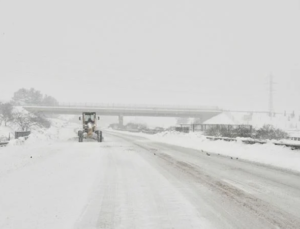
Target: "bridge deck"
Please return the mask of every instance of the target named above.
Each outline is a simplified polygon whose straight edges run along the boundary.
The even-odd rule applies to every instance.
[[[140,107],[127,106],[129,107],[123,106],[67,106],[22,106],[27,110],[31,112],[41,112],[57,114],[80,114],[83,112],[96,112],[100,115],[115,116],[123,115],[124,116],[149,116],[172,117],[198,117],[202,115],[210,115],[215,116],[223,111],[215,107],[170,107],[172,106],[166,107]]]

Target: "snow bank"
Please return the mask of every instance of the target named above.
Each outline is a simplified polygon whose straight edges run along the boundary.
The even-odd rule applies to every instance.
[[[21,228],[73,228],[74,223],[79,217],[91,191],[93,183],[96,178],[97,172],[101,158],[101,154],[99,154],[99,145],[91,144],[88,146],[89,150],[86,150],[87,145],[80,145],[79,147],[77,142],[72,143],[68,142],[59,142],[52,144],[47,141],[43,141],[40,145],[30,144],[18,145],[14,147],[6,147],[0,150],[0,201],[1,205],[0,210],[0,228]]]
[[[94,182],[97,177],[102,154],[99,154],[99,144],[83,144],[79,145],[74,141],[76,136],[75,129],[81,127],[67,120],[55,119],[51,119],[52,125],[50,129],[34,128],[28,139],[21,138],[11,140],[8,146],[0,148],[0,201],[1,205],[0,210],[0,228],[74,228],[74,223],[79,217],[86,203]]]
[[[220,114],[210,119],[205,121],[204,124],[231,124],[233,125],[238,124],[240,125],[245,124],[252,125],[253,127],[258,129],[267,124],[273,125],[274,127],[282,129],[286,131],[295,130],[299,130],[300,124],[299,114],[292,115],[290,114],[276,114],[275,116],[271,117],[266,113],[244,112],[231,112],[227,111]]]
[[[266,144],[258,144],[248,145],[241,142],[242,141],[232,142],[223,141],[221,140],[213,141],[206,139],[206,137],[199,133],[191,133],[187,134],[179,132],[172,131],[168,132],[164,132],[153,135],[149,135],[141,133],[132,133],[116,131],[116,132],[121,133],[138,136],[142,136],[147,138],[153,141],[174,145],[201,150],[212,153],[246,160],[264,164],[278,167],[289,170],[300,172],[300,150],[292,150],[287,147],[274,145],[271,141]],[[114,130],[109,130],[114,132]]]
[[[76,124],[68,121],[69,120],[64,119],[56,118],[58,119],[50,118],[51,123],[51,127],[47,129],[46,128],[34,127],[32,128],[31,133],[28,138],[24,143],[27,144],[39,144],[43,142],[64,141],[66,141],[76,137],[76,130],[80,126]],[[19,141],[12,141],[8,144],[11,146],[14,145],[18,145]]]
[[[49,150],[57,143],[64,143],[76,137],[75,130],[79,126],[73,123],[69,123],[67,120],[59,119],[50,119],[52,125],[49,129],[41,128],[36,127],[32,129],[31,133],[27,140],[24,138],[14,139],[10,140],[8,146],[0,148],[0,175],[16,169],[25,165],[33,162],[47,156],[49,152],[54,153],[52,152],[56,150]],[[6,128],[10,130],[10,128]]]
[[[0,142],[5,142],[9,140],[9,138],[10,138],[14,137],[14,132],[12,128],[8,126],[1,126],[0,124]]]

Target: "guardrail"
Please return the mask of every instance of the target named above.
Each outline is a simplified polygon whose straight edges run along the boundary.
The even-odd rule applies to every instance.
[[[268,141],[263,141],[255,139],[240,139],[239,138],[239,142],[240,141],[246,144],[266,144],[267,142]],[[274,145],[283,146],[289,147],[293,149],[300,149],[300,144],[298,145],[299,144],[284,143],[276,142],[272,142]],[[238,141],[238,140],[238,139],[234,138],[218,137],[206,136],[206,138],[213,141],[217,140],[230,141]]]
[[[193,132],[198,131],[203,131],[207,130],[211,128],[216,128],[216,130],[220,130],[224,129],[230,131],[228,130],[240,129],[249,130],[247,131],[252,132],[252,125],[244,124],[180,124],[181,128],[187,128]]]
[[[293,149],[300,149],[300,145],[295,144],[283,143],[273,143],[276,145],[290,147]]]

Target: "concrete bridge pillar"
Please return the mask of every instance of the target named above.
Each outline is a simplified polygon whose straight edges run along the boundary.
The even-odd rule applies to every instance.
[[[124,124],[124,122],[123,115],[120,115],[118,116],[119,120],[119,126],[121,126],[121,128]]]

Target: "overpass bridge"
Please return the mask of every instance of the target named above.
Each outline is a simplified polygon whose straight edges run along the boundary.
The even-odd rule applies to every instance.
[[[217,107],[207,106],[196,106],[192,107],[160,105],[129,105],[107,104],[61,104],[57,106],[28,105],[24,105],[23,108],[33,113],[37,112],[41,112],[51,114],[67,114],[78,115],[83,113],[81,112],[95,112],[101,116],[119,116],[119,122],[122,126],[124,116],[135,116],[158,117],[181,117],[198,118],[203,122],[221,113],[223,111]]]

